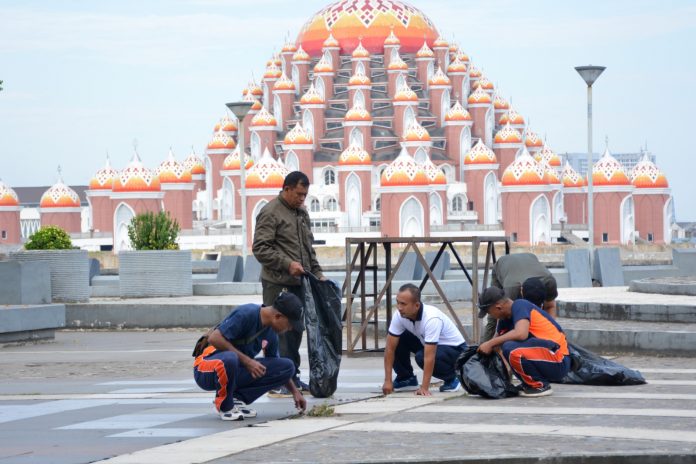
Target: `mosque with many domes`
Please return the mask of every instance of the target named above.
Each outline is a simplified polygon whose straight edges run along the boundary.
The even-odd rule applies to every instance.
[[[293,42],[288,41],[268,62],[261,82],[250,82],[240,95],[252,108],[241,123],[227,114],[216,124],[202,157],[194,152],[180,163],[171,152],[158,167],[145,167],[137,154],[123,170],[115,170],[108,161],[89,181],[87,221],[76,193],[60,181],[43,194],[39,209],[41,224],[57,224],[75,235],[88,229],[100,233],[113,243],[114,252],[128,248],[127,226],[133,216],[146,211],[169,210],[189,236],[207,235],[210,228],[236,226],[247,220],[248,237],[236,237],[251,243],[254,219],[262,207],[277,195],[288,172],[298,170],[307,174],[312,184],[306,201],[315,234],[341,245],[344,236],[464,236],[484,233],[510,236],[513,242],[535,245],[557,242],[564,231],[587,238],[587,181],[545,143],[478,68],[464,50],[446,40],[422,11],[403,2],[382,0],[343,0],[327,6],[309,19]],[[638,240],[668,244],[672,219],[672,197],[665,175],[646,157],[629,172],[607,150],[591,171],[594,188],[594,236],[597,244],[630,244]],[[19,243],[19,204],[14,190],[0,182],[1,243]],[[244,132],[244,154],[238,148],[240,127]],[[245,196],[241,195],[242,163],[245,171]],[[246,201],[246,218],[242,218],[242,201]]]

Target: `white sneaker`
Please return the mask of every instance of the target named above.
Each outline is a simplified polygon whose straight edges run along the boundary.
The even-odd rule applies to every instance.
[[[255,409],[250,408],[247,404],[242,401],[235,398],[234,401],[234,409],[241,413],[244,418],[253,418],[257,417],[257,413]]]
[[[219,414],[221,420],[226,421],[236,421],[243,420],[244,416],[242,412],[235,406],[232,410],[226,411],[220,411]]]

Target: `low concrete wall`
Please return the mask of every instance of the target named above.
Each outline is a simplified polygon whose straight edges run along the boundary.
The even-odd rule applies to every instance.
[[[50,269],[45,263],[37,262],[4,261],[0,263],[0,304],[5,305],[24,305],[47,304],[51,304],[51,290]]]
[[[590,350],[599,353],[629,352],[634,353],[648,353],[652,355],[662,355],[692,357],[696,356],[696,333],[677,331],[661,332],[626,330],[622,331],[616,330],[611,330],[564,329],[569,340]]]
[[[184,296],[189,296],[193,294],[192,281],[191,251],[169,250],[162,251],[123,251],[119,253],[119,293],[122,298],[163,297]]]
[[[233,295],[262,295],[262,283],[242,282],[214,282],[212,283],[206,282],[204,283],[194,283],[193,288],[193,294],[199,296],[210,296]]]
[[[11,258],[23,262],[43,262],[49,266],[51,279],[51,294],[53,302],[83,302],[88,301],[90,295],[89,280],[89,260],[87,251],[81,250],[28,250],[12,253]]]
[[[662,322],[687,323],[696,323],[696,312],[693,305],[686,305],[642,304],[615,304],[591,302],[566,302],[558,300],[557,305],[559,317],[582,319],[591,319],[621,321]]]
[[[148,304],[138,305],[114,304],[68,304],[66,308],[66,327],[75,328],[166,328],[211,327],[223,320],[236,306],[215,304],[207,305],[171,305],[167,304],[157,305]]]
[[[66,321],[66,309],[64,305],[60,304],[48,304],[50,305],[22,306],[10,306],[0,307],[0,343],[23,341],[29,341],[54,338],[55,329],[65,327]]]

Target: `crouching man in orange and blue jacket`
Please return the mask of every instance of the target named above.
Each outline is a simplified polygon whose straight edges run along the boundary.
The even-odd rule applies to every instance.
[[[256,411],[247,406],[270,390],[285,385],[292,394],[296,407],[303,412],[306,408],[306,401],[291,379],[295,373],[295,367],[292,361],[286,358],[280,358],[278,352],[278,335],[301,323],[302,311],[302,302],[292,293],[282,292],[270,307],[256,304],[247,304],[238,307],[208,335],[208,345],[194,361],[194,379],[200,388],[210,391],[217,391],[214,403],[222,420],[240,420],[244,418],[256,417]],[[263,349],[264,357],[255,358]]]

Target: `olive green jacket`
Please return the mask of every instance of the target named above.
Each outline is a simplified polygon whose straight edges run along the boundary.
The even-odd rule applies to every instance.
[[[312,245],[313,241],[309,216],[305,208],[293,209],[279,195],[262,208],[256,219],[252,252],[262,266],[261,278],[272,283],[284,285],[301,285],[301,280],[289,274],[288,269],[291,262],[296,261],[302,264],[305,269],[319,278],[323,277],[322,270],[317,260],[315,251]]]

